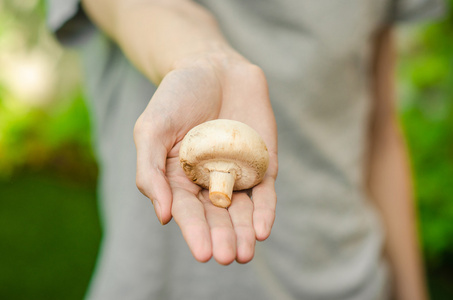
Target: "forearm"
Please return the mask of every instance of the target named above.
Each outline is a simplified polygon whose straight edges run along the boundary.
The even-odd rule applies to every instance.
[[[416,230],[417,226],[412,191],[409,166],[402,137],[396,131],[389,128],[389,132],[384,136],[375,140],[375,154],[371,157],[370,188],[373,198],[376,202],[381,212],[386,229],[386,253],[390,259],[395,285],[396,299],[426,299],[426,293],[423,275],[423,268],[420,256]]]
[[[95,23],[114,40],[115,40],[135,66],[157,85],[163,77],[180,63],[190,58],[195,59],[204,55],[222,59],[225,54],[239,57],[228,44],[221,33],[213,16],[202,7],[189,0],[141,0],[83,0],[83,5],[88,14]]]
[[[371,195],[380,210],[386,229],[386,251],[391,263],[393,274],[396,299],[402,300],[427,299],[423,268],[417,236],[417,224],[412,191],[411,172],[405,143],[396,119],[394,106],[395,90],[395,81],[393,69],[395,63],[391,36],[388,31],[381,39],[379,54],[377,58],[375,89],[376,106],[371,131],[369,165],[369,187]]]

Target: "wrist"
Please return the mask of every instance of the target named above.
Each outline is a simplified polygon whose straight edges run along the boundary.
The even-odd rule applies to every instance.
[[[223,57],[239,56],[228,44],[218,27],[216,19],[204,8],[191,2],[177,1],[163,2],[143,1],[136,4],[123,6],[120,13],[118,13],[114,36],[122,49],[137,68],[153,82],[157,84],[171,71],[186,65],[210,60],[216,64]]]
[[[208,70],[214,72],[219,80],[222,82],[229,79],[227,78],[234,73],[239,74],[238,70],[245,70],[256,67],[245,58],[234,50],[229,45],[221,43],[211,43],[202,50],[174,60],[168,72],[186,69]]]

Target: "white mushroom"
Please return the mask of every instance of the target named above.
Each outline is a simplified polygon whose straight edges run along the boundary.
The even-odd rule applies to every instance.
[[[186,175],[195,183],[209,190],[209,198],[214,205],[226,208],[231,204],[233,190],[242,190],[251,188],[261,182],[268,167],[269,157],[265,143],[256,131],[247,125],[237,121],[220,119],[200,124],[189,131],[182,141],[179,155],[181,165]]]

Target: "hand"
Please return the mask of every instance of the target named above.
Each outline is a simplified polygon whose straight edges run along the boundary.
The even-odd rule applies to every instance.
[[[240,57],[212,56],[186,60],[165,76],[144,112],[137,121],[134,131],[134,135],[137,151],[137,185],[141,192],[153,202],[156,215],[162,224],[166,224],[173,217],[179,226],[186,241],[193,255],[198,261],[205,262],[213,256],[218,263],[227,265],[236,260],[241,263],[245,263],[253,259],[256,240],[263,241],[269,236],[275,216],[276,197],[274,185],[277,174],[277,131],[274,117],[269,99],[266,80],[262,71]],[[233,194],[231,206],[227,209],[217,207],[211,204],[207,192],[189,180],[185,175],[179,163],[179,148],[180,142],[188,131],[200,123],[217,118],[238,120],[251,126],[262,136],[269,150],[270,161],[268,170],[263,181],[251,190],[252,199],[246,192],[237,192]]]

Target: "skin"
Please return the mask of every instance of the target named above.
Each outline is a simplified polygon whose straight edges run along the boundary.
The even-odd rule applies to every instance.
[[[396,95],[395,82],[395,74],[396,56],[394,38],[391,29],[386,29],[378,34],[376,41],[374,64],[374,108],[370,126],[368,165],[368,184],[371,196],[380,210],[386,229],[387,238],[385,247],[385,251],[390,261],[393,273],[394,284],[394,298],[405,300],[424,300],[428,298],[418,239],[417,228],[410,169],[408,155],[402,131],[398,122],[395,104]]]
[[[256,240],[264,240],[269,236],[275,216],[276,197],[274,185],[277,174],[277,132],[274,117],[269,100],[266,80],[262,71],[244,58],[228,45],[221,33],[213,16],[199,5],[187,0],[90,0],[82,3],[94,22],[115,40],[135,66],[154,83],[160,85],[146,109],[137,121],[134,133],[137,150],[137,185],[142,192],[153,201],[156,215],[163,225],[173,217],[179,226],[194,257],[201,262],[207,261],[213,256],[218,263],[226,265],[236,260],[242,264],[253,259]],[[427,299],[416,235],[415,220],[406,150],[395,117],[393,68],[394,64],[393,45],[389,29],[384,31],[377,37],[374,79],[375,105],[370,132],[370,150],[366,172],[371,194],[381,212],[387,231],[386,253],[392,265],[397,300]],[[179,166],[178,154],[180,141],[189,130],[200,123],[217,118],[234,119],[248,124],[262,136],[268,148],[270,156],[269,167],[263,182],[252,189],[253,202],[245,192],[234,193],[232,204],[228,210],[213,206],[208,198],[208,193],[188,180]],[[246,113],[253,110],[254,114]]]
[[[253,259],[256,240],[263,241],[269,236],[275,217],[276,196],[274,185],[277,174],[277,131],[273,112],[270,104],[266,79],[261,69],[246,60],[229,46],[218,29],[215,19],[203,8],[189,1],[180,0],[152,1],[97,0],[83,2],[84,7],[94,22],[116,41],[132,62],[153,82],[159,87],[135,126],[134,135],[137,151],[137,185],[141,192],[153,201],[156,214],[162,224],[169,222],[172,216],[177,223],[194,257],[203,263],[213,257],[218,263],[226,265],[234,261],[245,263]],[[207,191],[203,191],[186,177],[179,164],[178,156],[180,141],[190,129],[203,122],[219,118],[238,120],[254,128],[266,143],[270,157],[268,170],[262,182],[252,189],[253,202],[245,192],[234,193],[231,205],[228,210],[216,207],[209,201]]]

